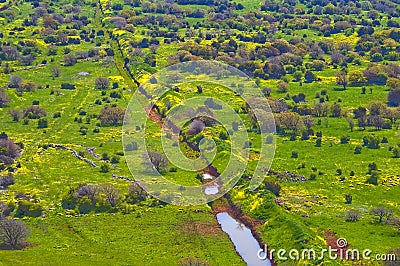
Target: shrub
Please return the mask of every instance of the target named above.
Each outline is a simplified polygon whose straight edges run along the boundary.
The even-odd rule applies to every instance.
[[[87,135],[88,129],[87,127],[84,126],[80,127],[79,133],[80,131],[81,135]]]
[[[278,92],[283,93],[284,93],[288,92],[289,86],[290,85],[286,82],[282,81],[277,85],[277,88]]]
[[[377,165],[374,161],[372,164],[371,162],[368,166],[368,174],[371,174],[372,171],[376,171],[378,168],[377,169]]]
[[[352,204],[352,200],[353,200],[352,196],[350,194],[346,194],[348,195],[345,195],[345,198],[346,204]]]
[[[279,197],[280,192],[281,188],[280,184],[279,184],[275,182],[270,181],[266,181],[265,184],[265,188],[273,193],[278,197]]]
[[[0,190],[1,188],[5,189],[9,186],[14,184],[14,179],[13,175],[9,174],[5,176],[1,176],[0,179]]]
[[[110,94],[110,98],[119,99],[123,98],[121,97],[123,96],[119,93],[115,91],[112,91]]]
[[[321,138],[317,138],[316,141],[316,147],[321,147],[322,139]]]
[[[105,164],[102,164],[100,168],[100,172],[104,173],[108,173],[110,170],[110,168],[108,164],[104,163]]]
[[[357,145],[354,150],[354,154],[361,154],[362,147],[358,145]]]
[[[23,110],[23,116],[24,118],[35,119],[39,119],[43,117],[47,116],[47,114],[44,108],[39,106],[33,105],[29,107],[28,107]]]
[[[8,84],[7,84],[9,88],[18,88],[22,82],[23,80],[20,76],[16,75],[11,75],[9,79],[9,80]]]
[[[374,149],[378,149],[380,145],[380,138],[377,136],[373,134],[372,135],[364,136],[363,141],[363,145],[368,147],[369,148]]]
[[[31,217],[37,217],[41,216],[42,212],[42,207],[38,204],[36,204],[30,201],[26,200],[20,200],[18,202],[15,216],[21,218],[26,216]]]
[[[346,220],[350,222],[353,222],[358,221],[361,216],[361,214],[356,210],[349,210],[346,214],[347,219]]]
[[[10,114],[14,122],[18,122],[20,120],[21,116],[21,112],[19,110],[15,109],[11,109],[10,111],[9,109],[9,114]]]
[[[291,158],[298,158],[298,151],[292,151]]]
[[[11,100],[5,93],[3,89],[0,89],[0,108],[6,106]]]
[[[400,88],[395,88],[397,89],[391,89],[388,94],[388,100],[389,104],[393,106],[397,106],[400,105]]]
[[[394,147],[396,148],[393,148],[392,153],[393,151],[393,157],[396,158],[400,158],[400,149],[398,147]]]
[[[116,164],[120,162],[120,158],[117,156],[113,156],[111,159],[111,163],[114,164]]]
[[[4,137],[0,137],[0,167],[2,166],[1,164],[11,164],[15,158],[19,156],[21,148],[17,145],[11,140],[6,136]]]
[[[340,143],[343,144],[348,144],[350,140],[350,136],[345,135],[347,136],[342,136],[340,139]]]
[[[375,185],[378,185],[378,181],[379,175],[376,171],[372,171],[370,176],[367,180],[367,183]]]
[[[38,120],[38,128],[41,129],[46,128],[48,127],[48,123],[47,119],[43,118],[42,118]]]
[[[138,149],[138,145],[137,142],[133,142],[131,143],[126,145],[125,148],[126,151],[134,151]]]
[[[147,197],[147,192],[136,182],[135,182],[131,184],[129,188],[128,193],[125,199],[126,202],[132,204],[136,204],[140,202],[145,200]]]
[[[76,88],[74,84],[66,83],[62,83],[61,85],[61,89],[70,90],[75,90]]]
[[[209,266],[210,264],[200,259],[196,258],[189,257],[189,258],[182,259],[180,260],[178,265],[181,266]]]
[[[228,139],[228,135],[225,131],[221,131],[219,134],[219,139],[223,140],[227,140]]]
[[[77,58],[74,56],[70,54],[68,54],[64,56],[64,65],[67,66],[72,66],[76,64],[77,62]]]
[[[108,154],[109,153],[104,153],[103,152],[101,160],[102,159],[103,161],[107,161],[111,159],[110,158]]]

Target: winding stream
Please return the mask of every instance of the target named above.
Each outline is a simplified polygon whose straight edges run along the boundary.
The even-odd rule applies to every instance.
[[[218,223],[219,223],[223,231],[228,234],[230,238],[234,245],[237,252],[247,264],[249,266],[263,266],[267,265],[271,266],[270,260],[260,260],[257,255],[260,247],[257,241],[252,234],[250,229],[230,216],[227,212],[223,212],[216,215]]]

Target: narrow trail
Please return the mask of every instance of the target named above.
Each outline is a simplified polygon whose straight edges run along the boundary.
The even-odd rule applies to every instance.
[[[112,50],[113,50],[114,54],[113,56],[115,65],[119,72],[122,77],[123,77],[129,88],[133,90],[139,87],[140,83],[133,74],[131,70],[127,61],[125,61],[122,48],[119,41],[118,37],[113,35],[110,31],[103,27],[101,22],[104,15],[104,11],[100,2],[100,0],[97,4],[96,11],[94,17],[94,24],[97,30],[104,30],[106,40],[109,41]]]

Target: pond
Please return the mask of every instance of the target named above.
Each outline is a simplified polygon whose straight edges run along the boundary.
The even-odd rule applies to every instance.
[[[258,257],[258,252],[260,248],[259,244],[252,234],[251,230],[244,225],[233,218],[227,213],[223,212],[224,213],[218,213],[217,216],[218,223],[220,224],[223,231],[228,234],[235,247],[236,251],[249,266],[263,266],[267,265],[271,266],[270,260],[260,260]]]

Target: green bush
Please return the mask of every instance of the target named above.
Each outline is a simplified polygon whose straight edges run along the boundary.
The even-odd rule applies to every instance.
[[[26,216],[31,217],[37,217],[41,216],[42,212],[42,207],[38,204],[36,204],[30,201],[26,200],[20,200],[17,205],[17,209],[15,215],[17,217],[21,218]]]

